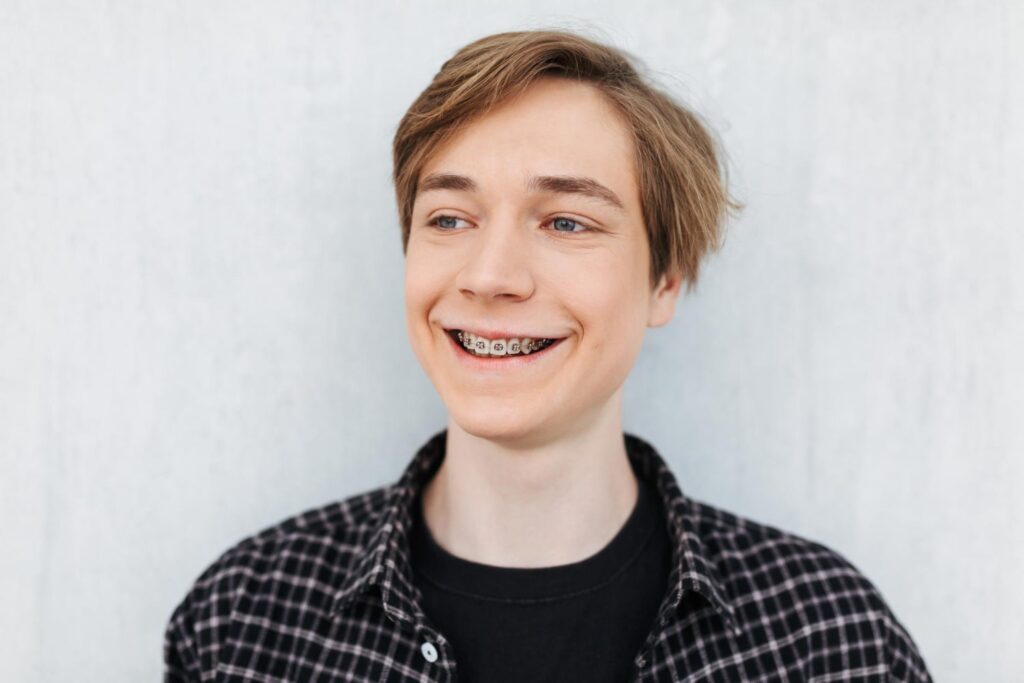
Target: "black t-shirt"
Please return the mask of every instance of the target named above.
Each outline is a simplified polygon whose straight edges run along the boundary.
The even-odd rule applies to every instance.
[[[437,544],[423,520],[421,495],[417,495],[413,509],[411,549],[414,580],[423,596],[422,606],[428,618],[452,644],[459,680],[470,683],[600,681],[620,683],[629,679],[635,658],[653,625],[666,591],[672,553],[658,494],[640,479],[637,503],[625,523],[606,547],[579,562],[543,568],[516,568],[487,565],[456,557]]]

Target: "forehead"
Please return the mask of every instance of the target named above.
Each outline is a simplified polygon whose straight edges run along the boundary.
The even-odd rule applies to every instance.
[[[532,84],[524,93],[471,122],[434,154],[420,173],[421,179],[435,173],[455,173],[473,178],[484,193],[500,189],[503,195],[511,190],[527,192],[531,187],[527,180],[538,175],[589,177],[612,189],[630,209],[638,202],[632,138],[622,115],[594,85],[546,76]]]

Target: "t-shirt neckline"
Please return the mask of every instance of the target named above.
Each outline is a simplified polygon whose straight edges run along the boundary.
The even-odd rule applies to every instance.
[[[663,526],[656,494],[642,478],[638,477],[638,496],[631,513],[612,539],[602,548],[590,556],[576,562],[548,567],[504,567],[480,563],[456,556],[439,545],[424,522],[421,491],[414,499],[411,538],[414,573],[446,591],[472,597],[505,601],[530,601],[562,599],[597,589],[611,582],[639,556],[656,531]]]

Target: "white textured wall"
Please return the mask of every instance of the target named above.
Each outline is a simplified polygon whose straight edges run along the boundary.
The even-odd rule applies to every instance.
[[[159,678],[162,630],[171,610],[206,563],[242,537],[295,512],[395,480],[416,447],[444,422],[444,412],[407,346],[402,315],[400,240],[389,180],[390,137],[403,111],[453,49],[488,32],[553,24],[588,27],[641,56],[719,128],[733,161],[737,190],[749,206],[670,327],[652,332],[628,388],[627,428],[652,441],[673,464],[685,491],[701,499],[824,542],[843,553],[874,581],[913,635],[939,681],[1011,681],[1024,676],[1024,589],[1024,501],[1024,221],[1024,2],[749,2],[563,3],[550,15],[547,2],[483,3],[255,2],[5,2],[0,5],[0,649],[3,681],[152,680]]]

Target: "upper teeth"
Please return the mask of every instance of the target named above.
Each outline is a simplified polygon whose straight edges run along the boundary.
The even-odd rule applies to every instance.
[[[464,331],[459,331],[455,334],[464,347],[479,355],[503,356],[508,355],[523,354],[527,355],[548,345],[555,340],[549,339],[537,339],[526,337],[521,338],[495,339],[490,339]]]

